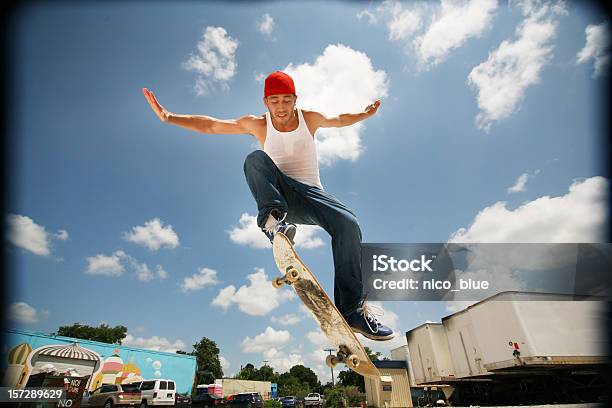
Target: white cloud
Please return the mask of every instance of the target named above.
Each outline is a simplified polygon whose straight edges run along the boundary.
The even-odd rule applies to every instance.
[[[330,352],[323,350],[325,349],[317,348],[308,353],[307,357],[311,360],[316,363],[320,363],[324,361],[329,353]]]
[[[248,246],[259,249],[270,249],[271,245],[268,239],[258,226],[256,217],[252,216],[247,213],[243,213],[240,218],[239,222],[239,226],[232,228],[228,233],[231,241],[238,244]],[[323,240],[315,234],[319,231],[323,231],[320,227],[313,225],[299,225],[294,239],[296,248],[310,249],[323,246]]]
[[[516,41],[504,40],[496,50],[489,54],[488,59],[474,68],[468,76],[468,83],[475,87],[478,93],[477,100],[480,111],[476,118],[476,126],[489,132],[492,123],[508,117],[515,111],[522,100],[527,88],[539,82],[542,69],[551,59],[553,47],[551,41],[555,36],[557,22],[554,16],[565,12],[561,4],[522,2],[520,4],[526,17],[516,30]]]
[[[225,375],[227,373],[231,365],[231,364],[225,357],[221,356],[219,356],[220,363],[223,371]]]
[[[198,272],[189,277],[184,278],[183,282],[180,285],[182,292],[195,291],[200,290],[206,286],[213,285],[220,283],[217,277],[217,271],[206,267],[201,267]]]
[[[150,270],[147,264],[145,263],[135,263],[134,266],[136,273],[138,279],[143,282],[148,282],[154,279],[154,275]]]
[[[122,260],[127,258],[127,256],[124,252],[120,250],[109,256],[98,254],[92,257],[87,257],[88,266],[85,272],[86,274],[95,275],[100,275],[114,277],[122,275],[125,270]]]
[[[586,43],[582,50],[576,55],[576,63],[579,64],[585,63],[591,60],[594,60],[594,75],[595,77],[605,73],[608,69],[610,56],[610,36],[608,24],[609,23],[605,22],[598,25],[591,24],[585,29],[586,39]]]
[[[211,304],[222,308],[226,310],[230,307],[234,300],[236,289],[234,285],[230,285],[220,290],[218,295],[213,300]]]
[[[274,27],[275,23],[273,18],[267,13],[266,12],[258,22],[257,24],[259,32],[265,37],[270,38],[274,29]]]
[[[204,29],[203,35],[197,46],[197,50],[196,54],[192,54],[189,59],[182,64],[183,68],[190,71],[194,71],[198,73],[198,77],[196,81],[195,89],[198,95],[204,95],[209,93],[214,85],[218,84],[222,87],[228,87],[227,82],[235,75],[237,67],[235,53],[239,44],[237,40],[228,35],[227,31],[222,27],[215,27],[209,26]]]
[[[58,230],[58,233],[52,235],[57,239],[62,240],[67,240],[69,237],[69,235],[67,231],[65,230]]]
[[[377,9],[377,15],[386,15],[387,21],[386,25],[389,33],[389,39],[393,41],[404,41],[410,39],[422,26],[422,22],[424,15],[424,10],[415,6],[408,8],[404,8],[400,2],[392,1],[384,1]]]
[[[420,64],[424,67],[434,66],[444,61],[451,51],[462,46],[468,39],[480,36],[490,25],[497,7],[497,0],[472,0],[466,1],[442,0],[439,10],[435,13],[432,21],[425,33],[415,39],[414,45]]]
[[[127,265],[133,270],[138,280],[142,282],[149,282],[157,278],[163,279],[167,278],[168,274],[161,265],[157,265],[156,275],[152,272],[147,264],[139,262],[138,260],[127,254],[123,250],[119,250],[110,255],[98,254],[92,257],[86,258],[88,264],[85,274],[106,276],[113,277],[120,277],[125,271]]]
[[[171,225],[164,226],[162,221],[158,217],[146,222],[144,226],[134,226],[130,232],[123,233],[124,239],[142,246],[148,248],[149,250],[156,251],[163,247],[172,248],[179,246],[179,238]]]
[[[292,366],[300,364],[304,366],[304,361],[300,353],[287,353],[283,351],[279,350],[275,348],[271,348],[263,352],[263,355],[268,362],[269,365],[274,368],[277,372],[281,373],[289,371]]]
[[[164,279],[168,277],[168,274],[160,264],[156,265],[156,275],[152,272],[146,263],[141,263],[129,255],[125,255],[124,258],[128,261],[135,273],[139,281],[144,282],[149,282],[157,278]]]
[[[368,10],[362,10],[361,12],[357,13],[356,17],[360,20],[363,18],[367,18],[369,23],[371,24],[375,24],[378,20],[376,14],[373,13]]]
[[[313,344],[321,347],[325,347],[329,346],[330,342],[329,341],[325,335],[321,330],[316,330],[318,331],[309,331],[306,336],[309,341]]]
[[[517,179],[514,185],[508,188],[507,191],[509,193],[513,193],[524,192],[526,184],[530,176],[526,173],[522,173]]]
[[[286,314],[282,316],[272,316],[271,319],[272,322],[286,326],[294,325],[298,323],[303,320],[303,317],[295,314]]]
[[[571,243],[578,242],[589,243],[604,242],[607,225],[608,188],[609,180],[599,176],[572,183],[567,194],[557,197],[544,196],[524,204],[514,210],[507,209],[505,202],[498,202],[481,210],[469,227],[459,229],[452,234],[449,242],[467,243],[472,242],[507,243]]]
[[[474,300],[474,296],[478,296],[478,299],[483,299],[501,292],[510,291],[525,291],[530,289],[525,276],[518,273],[518,267],[526,263],[524,259],[531,260],[540,265],[529,265],[528,268],[534,270],[548,261],[542,254],[538,254],[533,251],[521,254],[513,253],[513,255],[519,255],[512,260],[512,256],[502,256],[496,257],[496,255],[504,249],[493,248],[491,253],[484,255],[481,260],[477,259],[471,264],[470,264],[467,271],[455,270],[455,282],[453,282],[453,287],[459,287],[459,279],[477,281],[486,281],[490,284],[488,289],[481,289],[477,291],[467,291],[449,292],[444,299],[446,301],[458,301],[460,306],[465,301],[469,302]],[[539,255],[539,258],[533,259],[532,254]],[[552,252],[563,252],[557,250]],[[551,255],[549,251],[546,255]],[[522,254],[524,258],[520,258]],[[447,311],[449,307],[447,303]]]
[[[269,326],[268,326],[264,332],[257,335],[253,338],[247,337],[243,340],[241,344],[243,352],[264,352],[272,348],[278,349],[287,344],[291,338],[289,331],[283,330],[276,330]]]
[[[322,55],[319,55],[313,63],[304,63],[296,66],[289,64],[283,71],[292,76],[295,82],[299,107],[315,110],[330,116],[334,116],[343,113],[354,113],[363,111],[365,107],[377,99],[387,97],[389,84],[387,74],[382,70],[375,70],[370,59],[366,54],[341,44],[327,46]],[[358,123],[348,127],[320,129],[317,133],[316,141],[319,161],[322,165],[328,165],[339,159],[356,161],[363,152],[361,138],[365,127],[363,123]]]
[[[424,2],[403,3],[391,0],[385,0],[372,12],[365,10],[358,14],[358,18],[368,17],[370,24],[382,19],[387,26],[389,40],[400,43],[407,54],[416,58],[418,67],[422,69],[427,69],[443,62],[451,51],[460,47],[468,40],[479,36],[491,26],[493,17],[498,5],[496,0],[442,0],[439,5],[434,6],[430,3]]]
[[[45,227],[37,224],[30,218],[26,216],[15,214],[10,214],[5,218],[8,225],[7,238],[12,244],[40,256],[48,256],[51,252],[50,243],[51,239],[55,239],[64,240],[68,239],[68,232],[64,230],[59,230],[57,234],[50,233],[46,232]]]
[[[168,352],[175,352],[178,350],[184,350],[185,346],[184,342],[178,339],[173,342],[164,337],[153,336],[149,338],[135,337],[128,333],[122,343],[124,345],[154,350]],[[160,369],[162,364],[158,361],[154,361],[152,365],[154,369]]]
[[[156,267],[157,269],[156,271],[159,278],[164,279],[165,279],[168,277],[168,273],[162,266],[158,264]]]
[[[10,305],[7,312],[7,318],[15,322],[25,324],[32,324],[37,323],[39,319],[37,310],[28,304],[24,302],[15,302]]]
[[[247,276],[250,283],[248,286],[244,285],[237,290],[234,285],[230,285],[220,290],[216,298],[212,300],[212,305],[227,309],[233,304],[236,304],[241,311],[249,315],[262,316],[277,308],[282,303],[296,297],[293,291],[285,288],[276,289],[271,285],[271,280],[262,268],[255,268],[256,272]]]

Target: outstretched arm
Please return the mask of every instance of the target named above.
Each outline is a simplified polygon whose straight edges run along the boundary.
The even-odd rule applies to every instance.
[[[251,115],[242,117],[238,119],[224,120],[202,115],[185,115],[172,113],[166,110],[157,100],[154,94],[146,88],[141,89],[145,97],[154,112],[162,122],[176,125],[199,132],[209,134],[253,134],[253,122],[257,118]]]
[[[310,114],[313,119],[314,130],[319,129],[317,128],[341,127],[349,126],[366,119],[376,114],[381,102],[380,100],[376,100],[375,102],[367,106],[362,112],[356,113],[347,113],[338,115],[334,117],[330,117],[318,112],[310,112]]]

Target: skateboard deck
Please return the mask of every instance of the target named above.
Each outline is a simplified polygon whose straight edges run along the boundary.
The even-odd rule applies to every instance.
[[[283,233],[276,233],[273,242],[273,248],[274,258],[278,268],[283,275],[274,279],[272,283],[277,288],[285,284],[292,286],[303,303],[312,313],[329,342],[337,349],[336,356],[331,355],[327,357],[326,364],[331,367],[339,363],[344,363],[352,370],[363,376],[374,377],[380,377],[380,373],[369,358],[365,350],[333,302],[323,289],[315,277],[299,257],[295,251],[289,239]]]

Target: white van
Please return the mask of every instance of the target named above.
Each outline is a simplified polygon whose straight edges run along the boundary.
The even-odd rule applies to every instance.
[[[160,406],[175,405],[176,386],[174,380],[156,379],[154,380],[147,380],[137,383],[141,392],[141,408],[145,408],[148,406]]]

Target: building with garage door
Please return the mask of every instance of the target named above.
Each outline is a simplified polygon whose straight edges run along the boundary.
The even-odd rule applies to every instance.
[[[391,377],[392,381],[389,383],[382,383],[379,378],[369,377],[364,377],[367,402],[368,406],[380,408],[404,408],[413,406],[411,395],[411,391],[406,361],[404,360],[396,360],[394,361],[386,360],[372,362],[379,370],[382,377]]]

